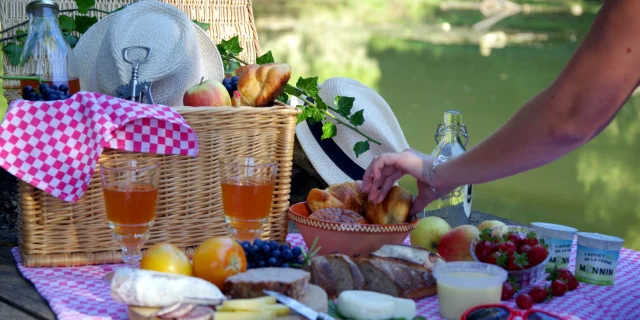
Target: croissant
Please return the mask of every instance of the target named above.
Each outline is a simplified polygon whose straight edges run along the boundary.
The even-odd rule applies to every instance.
[[[410,192],[399,186],[392,187],[384,201],[377,205],[367,200],[368,194],[362,192],[362,181],[356,181],[354,182],[348,182],[332,185],[324,190],[315,188],[311,190],[307,198],[307,204],[312,212],[316,212],[323,209],[330,208],[334,208],[354,211],[362,215],[370,224],[396,224],[403,223],[407,221],[412,203],[412,196]]]
[[[280,63],[270,63],[262,65],[254,64],[241,67],[236,70],[236,74],[238,77],[238,90],[240,93],[242,105],[261,107],[271,105],[274,101],[283,91],[291,76],[291,68],[288,64]]]
[[[371,224],[397,224],[406,222],[411,208],[412,200],[412,195],[405,189],[399,186],[393,186],[384,200],[379,204],[375,204],[371,202],[367,202],[363,215]]]
[[[330,186],[326,190],[322,190],[315,188],[310,191],[307,198],[307,203],[312,213],[325,208],[336,208],[354,211],[358,213],[362,213],[364,209],[366,196],[362,192],[362,181],[356,181],[354,182],[347,182]]]

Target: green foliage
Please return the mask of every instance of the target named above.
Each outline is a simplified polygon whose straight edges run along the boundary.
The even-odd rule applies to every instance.
[[[286,103],[290,96],[295,96],[304,101],[304,105],[298,107],[302,110],[297,116],[297,123],[307,121],[311,124],[315,124],[319,122],[323,122],[321,140],[328,139],[335,137],[339,132],[335,123],[327,121],[327,117],[333,118],[337,123],[355,131],[367,139],[354,144],[353,150],[357,158],[370,148],[369,142],[379,143],[358,130],[357,127],[365,124],[364,110],[360,110],[352,114],[351,111],[355,98],[351,97],[336,97],[334,102],[335,108],[328,105],[319,95],[318,81],[319,77],[299,77],[295,86],[287,84],[284,91],[276,100]],[[243,61],[238,58],[243,49],[240,45],[237,35],[235,37],[222,41],[217,46],[222,58],[226,73],[234,73],[234,71]],[[256,64],[263,64],[275,62],[272,52],[269,51],[256,59]],[[337,118],[342,116],[346,121]]]
[[[210,28],[210,24],[206,23],[199,22],[195,20],[192,20],[193,24],[194,23],[198,26],[205,31],[206,31]]]

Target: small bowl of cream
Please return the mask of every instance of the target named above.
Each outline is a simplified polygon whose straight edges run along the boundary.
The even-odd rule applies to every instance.
[[[608,286],[614,285],[615,275],[619,257],[624,241],[622,238],[596,233],[578,232],[577,249],[575,269],[575,276],[578,281],[595,285]]]
[[[531,225],[533,230],[544,239],[549,246],[549,250],[550,260],[546,267],[546,270],[553,270],[556,266],[558,269],[563,268],[568,268],[572,249],[573,241],[575,234],[578,230],[574,228],[562,225],[540,222],[533,222]]]
[[[437,285],[439,304],[439,311],[441,316],[447,319],[459,319],[466,310],[479,305],[500,303],[501,299],[502,287],[507,278],[507,271],[498,266],[490,264],[478,262],[468,262],[450,262],[438,264],[434,271],[434,276],[437,281]]]

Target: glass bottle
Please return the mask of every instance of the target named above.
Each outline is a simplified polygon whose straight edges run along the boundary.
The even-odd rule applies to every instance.
[[[72,95],[80,90],[79,76],[73,51],[65,39],[62,31],[58,23],[59,8],[56,2],[52,0],[34,0],[27,4],[26,9],[29,19],[28,33],[20,60],[21,76],[34,76],[35,79],[21,80],[20,88],[29,85],[36,89],[39,85],[38,77],[50,85],[65,85],[69,88],[67,94]]]
[[[436,131],[435,139],[438,144],[431,154],[436,157],[442,155],[448,158],[454,157],[466,151],[466,146],[468,142],[468,136],[466,127],[462,121],[462,113],[457,110],[449,110],[444,112],[444,122],[439,125]],[[472,190],[472,185],[464,185],[456,189],[442,199],[434,200],[426,209],[426,215],[436,215],[442,217],[453,227],[468,223],[471,212]]]

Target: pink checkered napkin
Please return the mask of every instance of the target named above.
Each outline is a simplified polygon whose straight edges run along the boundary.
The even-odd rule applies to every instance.
[[[64,201],[76,202],[82,196],[91,180],[100,155],[105,147],[133,152],[198,156],[198,140],[196,134],[178,112],[168,106],[142,104],[90,92],[79,92],[66,100],[39,102],[20,100],[13,101],[7,114],[0,127],[0,166],[18,178]]]

